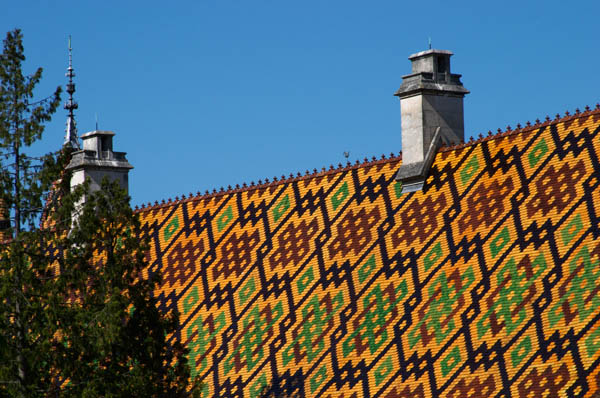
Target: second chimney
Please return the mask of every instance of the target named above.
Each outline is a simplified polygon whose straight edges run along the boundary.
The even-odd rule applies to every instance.
[[[470,92],[463,87],[459,74],[452,74],[450,67],[450,57],[454,54],[449,51],[432,49],[414,54],[409,57],[412,63],[412,73],[404,76],[402,84],[395,95],[399,97],[401,106],[402,146],[402,164],[396,178],[403,183],[402,192],[411,192],[421,189],[438,147],[442,144],[458,143],[464,141],[463,97]]]

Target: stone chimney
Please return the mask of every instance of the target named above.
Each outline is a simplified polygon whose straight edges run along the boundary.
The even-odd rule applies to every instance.
[[[72,170],[71,186],[72,188],[82,183],[88,178],[90,179],[90,193],[99,190],[101,186],[101,182],[104,177],[108,177],[109,180],[118,181],[120,187],[128,191],[128,172],[134,167],[126,160],[126,152],[113,152],[113,138],[116,133],[109,131],[102,131],[96,130],[82,135],[83,149],[73,153],[72,158],[66,169]]]
[[[464,141],[463,97],[470,92],[464,88],[460,79],[461,75],[451,73],[450,58],[454,53],[444,50],[431,49],[414,54],[409,57],[412,63],[412,73],[402,77],[403,81],[395,96],[400,97],[401,115],[402,164],[395,179],[402,182],[402,192],[411,192],[421,189],[439,145],[457,143]]]

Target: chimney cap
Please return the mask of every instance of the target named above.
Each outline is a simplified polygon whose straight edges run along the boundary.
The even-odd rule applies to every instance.
[[[82,139],[85,139],[97,136],[113,136],[116,134],[115,133],[111,131],[101,130],[95,130],[86,133],[82,135],[81,136]]]
[[[455,54],[452,51],[436,49],[431,49],[419,52],[413,54],[408,57],[409,60],[412,60],[434,54],[446,55],[451,56]]]
[[[451,65],[450,58],[453,54],[452,51],[436,49],[430,49],[410,55],[408,59],[412,62],[412,74],[402,76],[403,80],[402,84],[394,95],[398,96],[402,98],[409,97],[427,92],[431,94],[439,95],[463,96],[469,93],[460,80],[461,75],[457,74],[451,73]]]

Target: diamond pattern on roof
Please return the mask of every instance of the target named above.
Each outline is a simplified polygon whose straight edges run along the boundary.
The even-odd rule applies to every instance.
[[[187,343],[195,372],[206,382],[206,397],[256,397],[263,385],[270,383],[299,389],[305,397],[384,397],[388,398],[429,397],[592,397],[600,388],[600,159],[600,119],[596,110],[571,119],[549,123],[511,135],[502,135],[438,153],[422,191],[401,195],[400,184],[393,179],[402,160],[397,157],[302,178],[167,204],[137,212],[151,241],[149,271],[161,269],[165,281],[155,293],[163,310],[178,308],[181,314],[181,329],[174,337]]]

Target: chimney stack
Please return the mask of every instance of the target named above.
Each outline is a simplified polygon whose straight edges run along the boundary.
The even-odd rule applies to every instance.
[[[109,131],[102,131],[96,130],[82,135],[83,149],[73,153],[72,157],[67,169],[72,171],[71,186],[72,188],[82,183],[88,178],[90,179],[90,192],[98,191],[101,187],[101,181],[105,177],[112,181],[116,180],[122,189],[128,190],[128,172],[134,167],[126,160],[126,152],[113,152],[113,137],[116,133]]]
[[[444,50],[431,49],[414,54],[409,57],[412,63],[412,73],[404,76],[402,84],[394,96],[399,96],[401,105],[402,147],[402,164],[395,179],[402,182],[402,193],[421,190],[436,152],[440,145],[458,143],[464,141],[464,130],[463,97],[470,92],[464,88],[460,79],[461,75],[451,73],[450,64],[450,58],[454,53]]]

